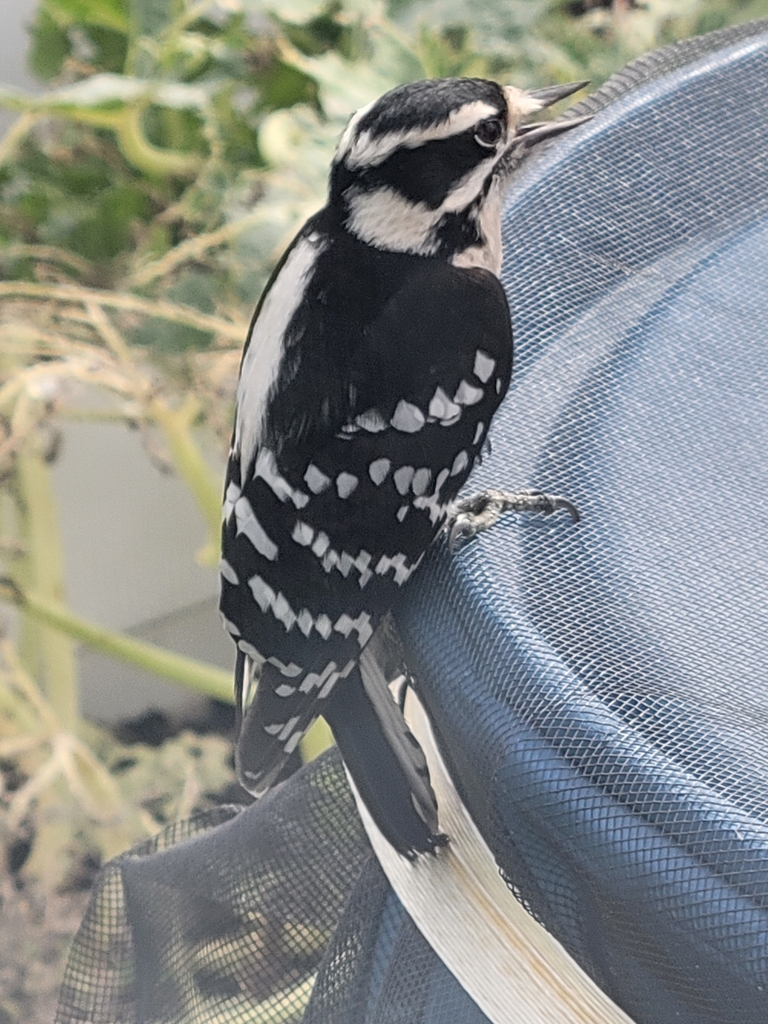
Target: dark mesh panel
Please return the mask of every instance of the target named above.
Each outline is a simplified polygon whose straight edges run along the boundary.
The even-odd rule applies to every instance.
[[[181,826],[172,826],[157,839],[112,862],[105,871],[74,945],[61,995],[58,1022],[126,1022],[188,1024],[216,1021],[280,1024],[300,1020],[308,1001],[315,975],[351,889],[370,854],[337,754],[333,751],[245,810],[224,807]]]
[[[768,1019],[768,557],[768,354],[764,326],[768,304],[768,24],[761,22],[666,48],[634,63],[576,109],[598,112],[592,124],[562,138],[521,168],[505,215],[505,280],[515,320],[516,366],[513,388],[492,431],[493,453],[473,477],[473,487],[531,487],[567,495],[582,511],[578,527],[565,518],[510,517],[453,556],[438,545],[411,582],[397,616],[410,664],[461,793],[514,893],[638,1024],[761,1024]],[[330,754],[241,814],[227,808],[176,828],[107,867],[73,949],[58,1016],[59,1024],[133,1024],[260,1021],[314,1024],[487,1024],[485,1019],[425,943],[386,882],[362,833],[338,758]]]

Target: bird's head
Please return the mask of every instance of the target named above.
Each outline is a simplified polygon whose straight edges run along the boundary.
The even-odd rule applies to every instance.
[[[501,194],[510,169],[531,145],[587,121],[588,117],[541,124],[523,124],[529,116],[584,87],[585,82],[528,91],[482,79],[463,78],[426,80],[399,86],[358,112],[350,120],[340,140],[331,171],[329,203],[339,210],[347,229],[365,243],[384,250],[447,258],[461,263],[461,254],[471,250],[479,252],[492,241],[484,237],[498,226]],[[468,262],[483,263],[483,259],[469,258]]]

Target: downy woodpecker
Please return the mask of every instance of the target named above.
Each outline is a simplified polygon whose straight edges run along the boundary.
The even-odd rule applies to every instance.
[[[224,503],[221,612],[238,649],[236,691],[242,722],[236,755],[240,780],[256,796],[268,789],[318,714],[328,721],[359,794],[389,843],[408,858],[441,844],[435,803],[420,749],[410,736],[394,700],[375,698],[360,676],[361,657],[374,671],[387,659],[386,616],[431,543],[447,524],[455,499],[481,453],[494,414],[508,389],[513,361],[509,305],[498,277],[501,264],[501,204],[508,176],[531,145],[583,123],[587,118],[523,125],[522,119],[578,90],[586,82],[528,91],[479,79],[426,80],[398,87],[354,115],[341,137],[331,168],[327,205],[302,228],[276,268],[254,314],[241,365]]]

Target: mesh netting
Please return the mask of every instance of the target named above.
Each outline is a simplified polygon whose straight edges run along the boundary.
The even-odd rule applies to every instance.
[[[630,66],[579,107],[599,116],[521,168],[505,219],[505,281],[514,315],[517,363],[513,388],[493,428],[493,454],[473,477],[472,486],[528,486],[566,495],[580,507],[582,523],[523,516],[506,520],[452,557],[438,545],[412,582],[397,618],[411,665],[457,785],[513,891],[610,996],[640,1024],[754,1024],[768,1020],[768,717],[765,537],[768,533],[768,353],[762,330],[768,301],[767,23],[758,23],[666,48]],[[338,758],[331,753],[244,812],[225,809],[176,829],[107,867],[73,950],[58,1015],[59,1024],[301,1020],[306,1024],[482,1024],[485,1019],[422,939],[381,873],[358,822]]]

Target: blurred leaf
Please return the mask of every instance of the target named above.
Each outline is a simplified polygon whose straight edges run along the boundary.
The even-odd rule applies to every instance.
[[[255,2],[251,0],[246,5],[252,8],[256,7],[277,17],[282,20],[296,24],[301,25],[321,17],[337,6],[330,0],[266,0],[266,2]]]
[[[166,26],[183,12],[185,5],[181,0],[129,0],[131,33],[134,37],[138,36],[157,37]],[[98,3],[102,0],[88,0],[88,2]]]
[[[212,338],[211,334],[186,325],[152,318],[148,318],[132,331],[130,336],[133,344],[152,350],[159,355],[185,352],[189,350],[202,350],[209,346]]]
[[[126,0],[43,0],[42,9],[62,25],[67,26],[72,24],[97,25],[125,32],[128,28],[128,12]]]
[[[315,57],[308,57],[295,50],[285,49],[285,60],[315,80],[318,85],[320,102],[323,110],[328,117],[344,123],[353,112],[399,83],[421,76],[423,70],[418,58],[392,38],[376,33],[372,39],[367,60],[351,64],[334,51]]]
[[[60,74],[64,61],[69,54],[71,47],[67,32],[51,15],[44,7],[38,13],[30,29],[31,47],[28,58],[28,64],[33,73],[44,80],[50,79]]]

